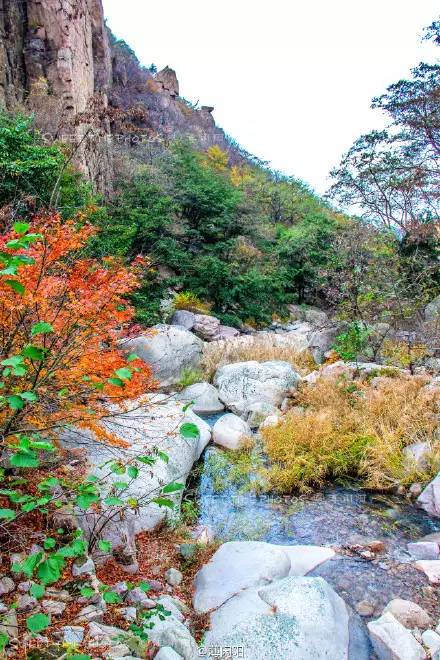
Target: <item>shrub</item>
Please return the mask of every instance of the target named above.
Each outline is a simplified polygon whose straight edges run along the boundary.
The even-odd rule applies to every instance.
[[[429,393],[422,387],[427,383],[423,378],[403,377],[398,378],[382,378],[376,388],[367,382],[348,382],[344,379],[322,378],[313,386],[301,391],[298,398],[299,407],[291,411],[279,426],[262,429],[265,446],[272,463],[266,474],[272,488],[282,491],[305,491],[322,486],[328,480],[358,479],[367,487],[377,489],[390,489],[400,482],[411,483],[415,479],[425,481],[439,470],[440,444],[435,435],[436,421],[435,393]],[[407,471],[402,451],[404,447],[419,441],[430,441],[432,449],[428,469]]]
[[[173,303],[174,309],[179,310],[186,310],[197,313],[202,314],[209,314],[211,308],[211,304],[203,301],[196,295],[189,291],[184,291],[177,294],[174,299]]]

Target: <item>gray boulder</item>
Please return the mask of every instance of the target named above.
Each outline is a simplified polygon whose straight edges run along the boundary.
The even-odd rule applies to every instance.
[[[149,640],[161,647],[168,647],[185,660],[194,660],[199,656],[197,644],[184,624],[172,615],[162,620],[157,615],[152,617],[148,622],[154,625],[148,632]]]
[[[195,320],[195,314],[189,311],[183,310],[177,310],[173,315],[171,319],[171,325],[177,325],[182,327],[187,330],[191,330],[194,326]]]
[[[216,318],[212,316],[201,314],[195,314],[195,322],[193,328],[193,332],[199,336],[202,339],[206,341],[212,341],[216,338],[220,331],[220,321]]]
[[[429,303],[425,308],[424,314],[425,316],[425,320],[428,322],[438,321],[440,316],[440,296],[438,296]]]
[[[222,545],[207,564],[197,573],[195,580],[195,587],[193,604],[197,612],[205,612],[217,608],[233,596],[240,593],[244,590],[265,585],[275,580],[289,576],[303,576],[319,565],[333,557],[335,553],[331,549],[318,546],[280,546],[262,542],[250,541],[248,542],[229,542]]]
[[[118,408],[102,424],[106,432],[116,435],[127,443],[127,447],[115,447],[99,442],[91,432],[75,429],[65,432],[62,444],[67,447],[82,446],[91,466],[91,471],[99,478],[104,478],[104,493],[111,491],[114,482],[121,481],[121,475],[113,474],[108,468],[108,462],[119,461],[124,464],[134,461],[139,470],[138,477],[128,480],[129,485],[123,497],[137,499],[139,506],[138,512],[127,510],[122,520],[117,514],[105,528],[105,538],[112,542],[113,549],[121,551],[128,561],[130,554],[135,555],[134,538],[137,533],[154,528],[171,515],[169,510],[150,501],[159,495],[162,487],[172,481],[184,483],[193,466],[212,437],[209,425],[190,410],[183,411],[181,404],[162,394],[145,396],[142,400],[127,402],[128,411],[120,412]],[[88,537],[97,522],[96,516],[111,516],[116,510],[110,506],[105,508],[102,514],[91,512],[79,516],[79,521]],[[199,430],[199,439],[192,440],[182,437],[180,429],[183,423],[195,424]],[[158,449],[169,457],[167,462],[158,457],[151,466],[134,460],[136,456],[155,456]],[[172,498],[178,507],[180,503],[182,490],[166,496]]]
[[[251,429],[256,429],[270,416],[280,416],[280,410],[271,404],[266,402],[256,402],[249,405],[245,410],[244,415]]]
[[[345,603],[322,578],[288,577],[264,587],[249,589],[232,598],[211,616],[211,625],[204,641],[206,647],[221,647],[238,646],[243,647],[244,657],[249,657],[253,660],[266,660],[270,658],[279,658],[285,660],[346,660],[349,656],[349,616]],[[358,655],[357,660],[364,656]]]
[[[155,660],[181,660],[182,656],[178,654],[170,647],[162,647],[159,651],[155,657]]]
[[[423,630],[429,628],[432,624],[432,620],[425,610],[416,603],[404,599],[396,598],[389,602],[383,611],[383,615],[388,612],[392,614],[397,621],[407,628],[419,628]]]
[[[229,340],[236,337],[240,335],[240,331],[238,329],[228,326],[220,325],[219,329],[215,337],[215,340]]]
[[[373,646],[375,652],[379,660],[423,660],[427,657],[423,647],[416,640],[409,630],[402,625],[390,612],[387,612],[378,619],[368,623],[368,628]]]
[[[288,392],[298,384],[300,377],[288,362],[278,361],[259,362],[250,361],[248,362],[234,363],[222,367],[215,373],[214,384],[218,390],[220,400],[231,410],[239,415],[243,414],[249,405],[258,402],[265,402],[279,407]]]
[[[426,487],[417,499],[418,504],[428,513],[433,516],[440,517],[440,472]]]
[[[320,364],[324,361],[325,355],[332,347],[337,337],[341,333],[341,328],[337,324],[332,326],[318,330],[311,335],[309,342],[309,349],[315,361]]]
[[[223,411],[225,408],[224,404],[220,401],[216,388],[208,382],[203,382],[201,383],[196,383],[186,388],[175,397],[179,400],[186,403],[190,402],[194,402],[191,406],[191,408],[195,414],[206,415],[216,414]]]
[[[242,419],[234,414],[230,413],[222,416],[215,424],[212,431],[214,443],[230,450],[236,450],[241,448],[245,439],[251,435],[251,430],[248,424]]]
[[[144,335],[131,339],[124,340],[121,345],[124,351],[137,354],[140,358],[151,366],[155,376],[163,387],[178,383],[183,370],[198,367],[201,361],[203,348],[203,342],[193,334],[179,325],[162,325],[153,326],[151,335]]]

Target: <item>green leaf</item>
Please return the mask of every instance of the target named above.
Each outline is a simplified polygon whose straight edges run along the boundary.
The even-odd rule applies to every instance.
[[[0,650],[4,650],[7,645],[8,645],[9,641],[9,636],[4,632],[0,632]]]
[[[71,655],[68,655],[66,659],[67,660],[92,660],[91,656],[90,655],[80,654],[75,654]]]
[[[148,456],[137,456],[136,459],[137,460],[142,463],[149,465],[154,465],[154,464],[156,461],[156,459],[152,457]]]
[[[115,373],[120,379],[125,380],[130,380],[132,377],[132,372],[130,369],[126,368],[121,368],[117,370],[116,369]]]
[[[139,474],[139,470],[137,467],[129,465],[127,470],[128,476],[133,479],[137,478],[138,474]]]
[[[131,362],[136,360],[140,358],[139,357],[137,354],[133,353],[131,353],[127,358],[127,362]]]
[[[180,428],[180,435],[186,439],[196,440],[200,438],[200,431],[196,424],[188,422],[183,424]]]
[[[32,596],[37,599],[38,599],[42,598],[45,592],[45,588],[42,584],[34,583],[31,587],[30,592],[31,596]]]
[[[34,325],[31,330],[31,335],[33,336],[41,334],[48,334],[54,332],[54,330],[51,324],[46,322],[39,322],[35,324]]]
[[[15,467],[22,468],[34,468],[39,466],[39,460],[37,455],[35,451],[29,450],[20,450],[13,454],[10,458],[10,464]]]
[[[5,359],[0,363],[4,366],[10,366],[14,367],[23,363],[24,360],[22,355],[18,355]]]
[[[16,512],[11,509],[5,508],[1,508],[0,511],[0,519],[2,519],[13,520],[16,516]]]
[[[37,395],[32,391],[25,391],[27,392],[20,393],[20,397],[26,401],[31,402],[35,402],[37,399]]]
[[[31,224],[27,223],[18,222],[13,225],[13,230],[18,234],[26,234],[30,227],[30,225]]]
[[[16,280],[12,280],[8,279],[9,280],[4,280],[4,284],[12,289],[17,293],[22,296],[25,292],[25,288],[20,282]]]
[[[158,451],[157,454],[160,459],[164,462],[168,464],[169,462],[169,455],[164,452],[160,451]]]
[[[111,591],[105,591],[103,595],[103,599],[106,603],[111,604],[121,603],[122,602],[122,598],[121,597],[118,593]]]
[[[27,345],[22,351],[22,355],[26,358],[37,361],[40,361],[44,359],[46,350],[39,347],[32,345]]]
[[[23,573],[26,577],[31,578],[33,574],[36,567],[39,563],[43,557],[43,552],[39,552],[28,556],[23,562],[16,564],[12,565],[12,572]]]
[[[20,410],[24,408],[25,402],[19,395],[11,395],[7,397],[7,401],[11,409],[16,411]]]
[[[184,489],[184,484],[176,482],[171,482],[162,489],[162,493],[167,494],[176,492],[181,490]]]
[[[155,503],[160,507],[174,508],[175,504],[171,500],[164,498],[159,497],[152,500]]]
[[[116,462],[115,462],[111,464],[110,469],[112,473],[120,475],[125,474],[126,470],[125,466],[120,463]]]
[[[53,538],[49,537],[45,539],[43,545],[46,550],[51,549],[56,546],[56,540]]]
[[[113,484],[114,488],[121,490],[122,490],[128,487],[128,483],[126,482],[114,482]]]
[[[145,593],[151,590],[151,587],[149,583],[142,581],[141,581],[138,586]]]
[[[83,587],[80,591],[81,595],[86,598],[90,598],[90,597],[94,596],[95,592],[93,588],[86,586],[88,587]]]
[[[119,387],[123,387],[124,385],[124,381],[118,378],[109,378],[108,381],[111,384]]]
[[[87,543],[80,539],[76,539],[69,544],[63,547],[58,550],[55,556],[63,558],[66,557],[77,557],[83,555],[86,551],[87,547]]]
[[[47,615],[42,613],[38,613],[27,618],[26,623],[28,630],[33,633],[38,633],[46,629],[50,624],[50,617]]]
[[[88,509],[91,505],[99,500],[99,495],[92,493],[85,493],[77,496],[76,503],[80,508],[84,510]]]
[[[124,501],[121,499],[117,497],[113,496],[109,496],[104,499],[104,503],[108,506],[116,506],[123,505]]]
[[[99,540],[98,545],[99,549],[103,552],[107,553],[111,551],[112,547],[112,543],[110,541],[104,540]]]
[[[55,556],[50,557],[41,563],[38,568],[37,574],[42,583],[46,585],[51,584],[57,582],[61,575],[61,570],[65,564],[64,560]]]

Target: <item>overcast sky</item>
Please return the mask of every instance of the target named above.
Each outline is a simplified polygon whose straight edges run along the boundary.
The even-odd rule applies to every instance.
[[[383,126],[384,119],[379,111],[370,109],[370,98],[385,91],[386,86],[409,74],[409,69],[422,61],[438,61],[440,50],[429,44],[420,42],[421,31],[439,15],[439,0],[223,0],[219,2],[204,0],[103,0],[109,25],[117,37],[125,39],[136,52],[141,62],[147,66],[154,62],[160,69],[168,65],[177,71],[182,96],[202,104],[215,106],[214,116],[217,122],[247,150],[270,162],[271,166],[306,181],[320,193],[328,188],[327,174],[359,134]]]

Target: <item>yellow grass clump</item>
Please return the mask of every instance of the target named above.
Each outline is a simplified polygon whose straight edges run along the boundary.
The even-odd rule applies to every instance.
[[[382,490],[390,489],[400,483],[409,484],[415,481],[427,481],[437,473],[440,467],[440,438],[438,434],[439,392],[425,387],[426,379],[408,376],[396,378],[383,377],[374,382],[352,382],[339,378],[321,378],[316,385],[302,389],[298,397],[298,406],[288,414],[278,426],[262,429],[265,447],[272,464],[266,471],[265,475],[272,489],[284,492],[298,490],[303,492],[321,486],[328,480],[361,479],[365,487]],[[430,452],[423,467],[405,457],[404,448],[416,442],[429,442]]]
[[[187,291],[183,291],[176,295],[173,301],[173,306],[175,310],[187,310],[196,313],[205,314],[209,314],[211,310],[212,305],[211,304],[201,300],[200,298],[191,292]]]
[[[213,342],[206,345],[203,356],[202,365],[207,380],[211,380],[219,367],[236,362],[255,361],[262,362],[266,361],[279,360],[288,362],[299,374],[303,376],[316,369],[316,364],[308,351],[301,351],[290,345],[276,345],[271,337],[257,335],[240,337],[234,340]]]

